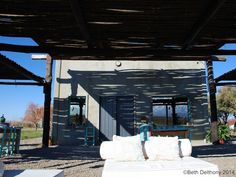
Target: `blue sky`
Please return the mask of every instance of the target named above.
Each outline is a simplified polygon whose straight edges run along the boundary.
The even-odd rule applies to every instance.
[[[3,113],[5,116],[7,121],[16,120],[21,120],[24,116],[27,106],[32,102],[33,102],[39,105],[43,105],[44,101],[43,87],[35,86],[20,86],[0,85],[0,117]],[[42,60],[31,60],[31,54],[8,52],[0,51],[0,53],[6,56],[30,71],[40,76],[44,77],[46,68],[46,62]],[[236,56],[228,56],[226,62],[214,62],[214,76],[217,77],[226,72],[236,68]],[[0,43],[6,43],[22,45],[38,45],[34,41],[29,38],[19,38],[21,39],[13,38],[9,38],[0,36]],[[236,44],[232,44],[222,47],[225,49],[236,49]],[[54,68],[53,71],[54,74]],[[53,97],[53,92],[52,95]]]
[[[18,86],[10,85],[0,85],[0,117],[3,113],[7,121],[14,120],[21,120],[24,116],[27,106],[32,102],[33,102],[39,105],[44,105],[44,100],[43,87],[39,86],[26,86],[16,85]],[[12,52],[7,52],[1,51],[0,53],[15,61],[18,64],[37,75],[45,78],[46,68],[46,62],[43,60],[31,60],[31,54]],[[38,45],[34,41],[29,38],[23,38],[19,39],[15,38],[13,39],[0,36],[0,43],[6,43],[22,45]]]
[[[214,74],[214,76],[215,78],[223,74],[224,74],[224,73],[236,68],[236,56],[227,56],[227,61],[225,62],[213,62]],[[222,49],[229,50],[236,50],[236,44],[227,44],[223,46]]]

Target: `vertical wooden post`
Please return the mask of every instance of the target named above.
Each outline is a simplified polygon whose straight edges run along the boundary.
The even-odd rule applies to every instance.
[[[176,104],[174,100],[173,99],[171,104],[172,110],[172,115],[173,121],[173,125],[177,125],[177,121],[176,112]]]
[[[214,79],[213,70],[213,66],[212,61],[211,59],[207,61],[207,65],[208,79],[209,93],[210,99],[210,103],[211,121],[211,142],[214,143],[218,141],[217,123],[217,113],[216,96],[216,87]]]
[[[48,147],[49,140],[50,124],[50,116],[51,98],[51,94],[52,76],[52,59],[48,54],[47,58],[46,71],[46,76],[45,78],[46,82],[44,86],[44,92],[45,96],[44,105],[44,111],[43,128],[43,136],[42,143],[44,148]]]

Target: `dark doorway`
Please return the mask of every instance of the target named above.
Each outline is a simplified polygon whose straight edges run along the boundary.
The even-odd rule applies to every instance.
[[[134,97],[132,96],[110,96],[106,97],[101,97],[100,106],[100,139],[101,141],[108,140],[112,140],[112,136],[115,135],[125,136],[129,136],[134,134]]]

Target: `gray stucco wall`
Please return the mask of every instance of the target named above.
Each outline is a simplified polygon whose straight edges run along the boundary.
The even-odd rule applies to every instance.
[[[135,96],[135,108],[136,120],[142,115],[152,117],[152,96],[178,96],[183,95],[189,97],[191,102],[191,109],[194,127],[193,130],[193,139],[201,139],[205,136],[205,131],[208,125],[207,99],[207,95],[205,73],[205,62],[189,61],[164,62],[156,61],[121,61],[121,67],[116,66],[116,61],[56,61],[55,93],[54,91],[54,112],[52,136],[55,142],[59,144],[78,144],[82,142],[80,137],[83,136],[82,132],[82,128],[72,129],[67,125],[68,113],[68,96],[86,96],[87,100],[87,119],[99,130],[99,104],[101,96],[121,96],[130,95]]]

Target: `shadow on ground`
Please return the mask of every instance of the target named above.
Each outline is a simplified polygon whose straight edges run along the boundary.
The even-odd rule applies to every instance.
[[[7,164],[28,163],[35,164],[41,161],[45,162],[50,161],[55,161],[55,163],[47,164],[46,168],[52,168],[56,167],[59,169],[61,168],[57,161],[61,161],[62,165],[62,169],[72,168],[78,165],[78,160],[80,165],[89,165],[89,168],[99,168],[103,166],[102,160],[99,154],[99,146],[55,146],[48,148],[41,148],[40,145],[41,144],[34,143],[30,144],[32,145],[28,144],[23,145],[26,149],[22,148],[19,155],[12,156],[3,158],[4,163]],[[192,157],[203,158],[232,157],[236,157],[236,144],[226,144],[222,145],[208,145],[194,146],[192,152]],[[26,148],[31,147],[30,150]]]
[[[211,145],[195,146],[193,147],[192,156],[195,157],[201,158],[216,157],[235,157],[236,155],[236,144],[225,144],[223,145]]]
[[[99,147],[97,146],[92,147],[88,146],[53,146],[55,147],[43,148],[39,147],[37,148],[20,150],[20,155],[13,156],[11,157],[7,157],[4,159],[4,163],[6,163],[6,164],[18,161],[23,162],[28,162],[32,161],[32,163],[37,160],[87,160],[95,162],[102,161],[99,154]],[[88,163],[90,162],[85,162]]]

